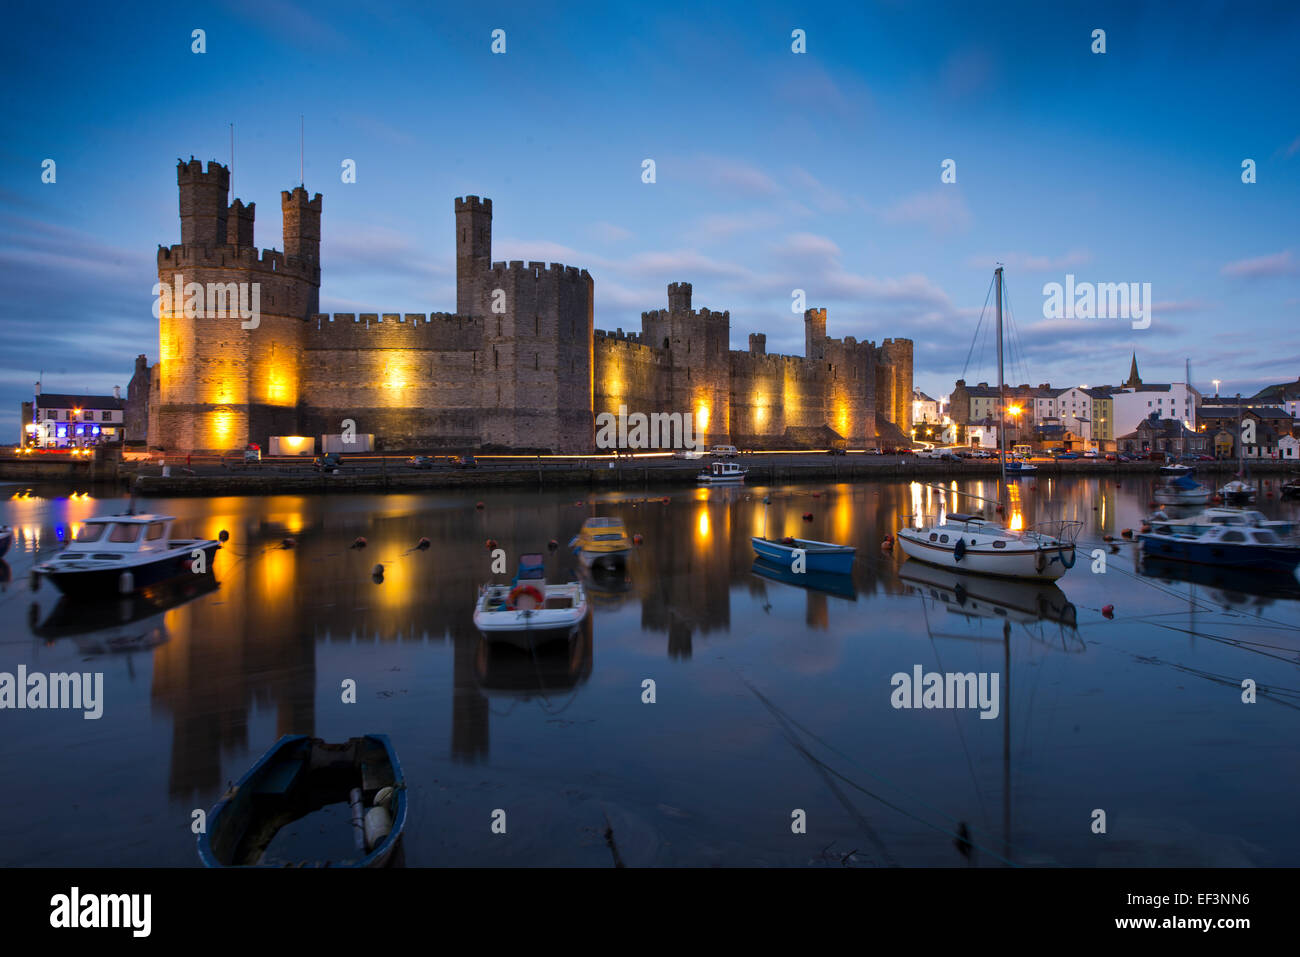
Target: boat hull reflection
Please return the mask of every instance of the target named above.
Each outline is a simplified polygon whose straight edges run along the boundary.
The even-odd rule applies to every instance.
[[[812,591],[823,593],[849,601],[857,602],[857,590],[850,575],[825,572],[811,572],[795,573],[788,567],[776,564],[760,558],[755,560],[750,570],[753,574],[765,579],[779,582]]]
[[[1077,610],[1058,585],[1047,582],[1031,582],[955,572],[910,559],[900,567],[899,578],[915,592],[942,602],[951,613],[971,616],[993,618],[1024,624],[1047,621],[1073,628],[1077,626]]]

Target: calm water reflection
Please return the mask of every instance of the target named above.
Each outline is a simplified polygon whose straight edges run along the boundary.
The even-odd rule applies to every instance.
[[[0,795],[0,864],[197,864],[189,814],[210,805],[283,732],[339,739],[374,730],[391,734],[412,786],[407,864],[610,864],[606,820],[627,864],[772,865],[855,864],[1300,864],[1294,813],[1300,740],[1300,604],[1295,583],[1225,579],[1206,569],[1193,581],[1166,565],[1140,577],[1130,545],[1102,546],[1101,537],[1137,527],[1149,499],[1149,481],[1037,480],[1018,488],[1011,520],[1078,519],[1085,523],[1080,561],[1055,587],[959,579],[878,547],[915,510],[937,513],[952,497],[909,483],[799,486],[604,494],[522,492],[156,501],[141,506],[177,516],[176,535],[232,538],[216,559],[216,587],[93,607],[62,601],[49,585],[31,593],[27,573],[90,515],[120,510],[120,504],[47,489],[8,488],[1,519],[19,532],[0,577],[0,671],[103,671],[106,702],[98,722],[71,712],[1,710],[0,761],[17,772]],[[593,612],[580,634],[534,653],[482,644],[470,618],[477,587],[490,576],[489,538],[509,553],[544,550],[552,579],[576,568],[564,545],[589,514],[619,514],[644,539],[626,576],[590,582]],[[1000,673],[1003,702],[998,720],[980,720],[977,710],[895,710],[890,703],[892,674],[923,670]],[[860,553],[851,580],[800,579],[755,561],[748,539],[766,532],[857,543]],[[975,848],[968,858],[953,845],[958,822],[968,825]],[[1244,677],[1267,690],[1253,706],[1240,703]],[[1262,511],[1300,518],[1294,505],[1266,499]],[[1107,811],[1108,834],[1091,833],[1092,809]],[[507,835],[490,833],[491,813],[507,811]],[[961,482],[961,491],[993,496],[992,483]],[[1106,551],[1107,573],[1092,573],[1092,548]],[[791,833],[793,810],[807,812],[807,834]],[[340,700],[344,680],[357,681],[357,703]],[[656,703],[642,703],[644,680],[656,682]]]

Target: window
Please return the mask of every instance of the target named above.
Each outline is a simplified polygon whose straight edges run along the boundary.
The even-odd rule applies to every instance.
[[[107,526],[102,523],[86,523],[79,531],[76,536],[75,541],[79,543],[84,542],[94,542],[101,539]]]
[[[166,527],[165,523],[161,522],[153,522],[148,525],[146,535],[146,540],[151,541],[156,541],[162,538],[165,533]]]
[[[135,524],[120,524],[113,524],[109,537],[109,542],[122,543],[132,543],[137,541],[139,537],[140,526]]]
[[[940,543],[947,543],[949,540],[949,536],[945,534],[940,537]]]
[[[112,412],[106,410],[101,412],[101,421],[105,422],[112,421]]]
[[[1227,531],[1222,534],[1221,539],[1223,542],[1236,543],[1246,542],[1245,536],[1240,532],[1236,531]]]

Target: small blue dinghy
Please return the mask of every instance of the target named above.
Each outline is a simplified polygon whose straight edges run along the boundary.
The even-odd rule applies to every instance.
[[[198,854],[206,867],[326,867],[373,868],[385,866],[397,848],[406,822],[407,796],[402,769],[387,735],[367,734],[337,745],[303,735],[285,735],[210,810],[204,832],[198,836]]]
[[[795,550],[802,550],[805,571],[847,575],[851,572],[856,552],[856,547],[787,537],[778,541],[759,537],[752,537],[751,541],[754,551],[759,557],[788,569],[792,568],[796,559]]]

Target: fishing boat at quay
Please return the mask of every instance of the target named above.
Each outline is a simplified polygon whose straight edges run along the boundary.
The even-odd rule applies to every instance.
[[[1157,503],[1170,505],[1202,505],[1207,503],[1213,494],[1213,490],[1192,480],[1187,472],[1177,473],[1167,481],[1157,485],[1153,492],[1153,498]]]
[[[736,484],[743,483],[748,470],[733,462],[712,462],[708,471],[703,471],[697,474],[697,482],[701,484]]]

